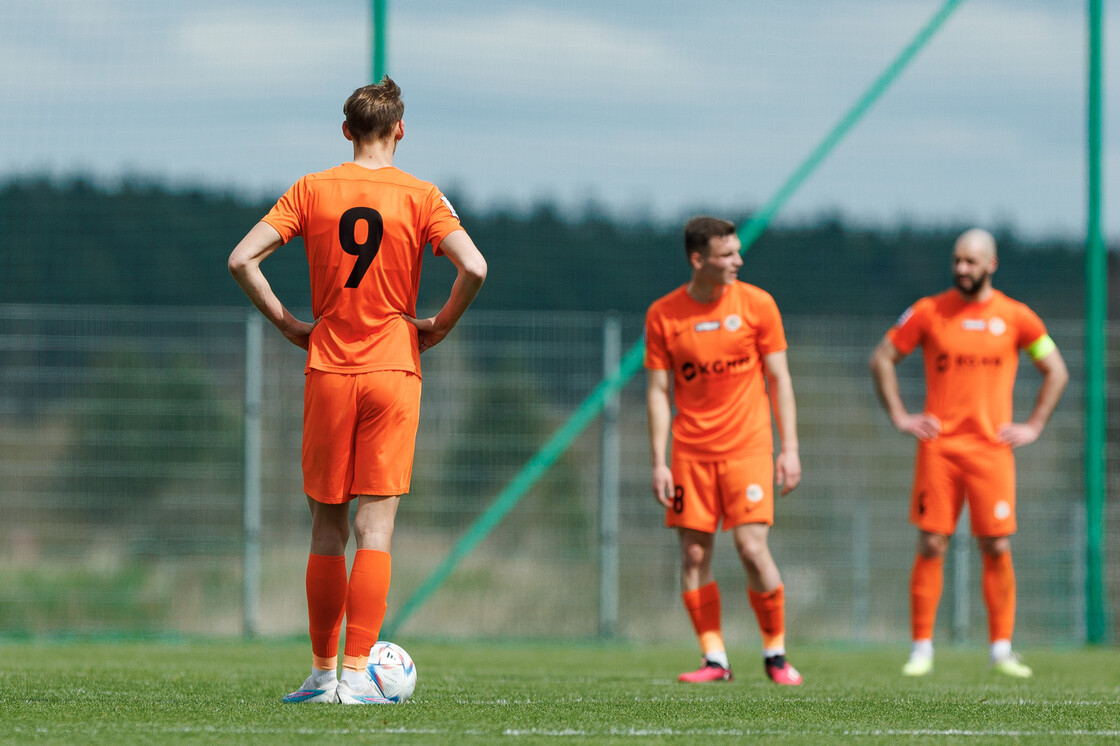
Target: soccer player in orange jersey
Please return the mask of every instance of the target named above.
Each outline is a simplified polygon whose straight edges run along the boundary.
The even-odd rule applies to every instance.
[[[735,279],[742,264],[740,241],[731,222],[709,217],[696,217],[685,226],[685,253],[692,270],[690,281],[652,304],[646,315],[647,409],[654,495],[665,508],[665,524],[676,529],[680,547],[683,600],[699,640],[703,659],[701,669],[681,674],[679,681],[692,683],[730,680],[732,675],[722,635],[720,592],[711,569],[715,533],[722,520],[723,530],[732,532],[735,546],[746,571],[748,596],[761,630],[765,673],[777,684],[801,685],[801,675],[785,660],[784,585],[767,543],[774,512],[773,494],[775,481],[785,496],[797,486],[801,477],[794,394],[787,362],[784,330],[777,306],[769,293]],[[782,446],[775,462],[771,431],[771,400]]]
[[[989,618],[990,662],[994,671],[1022,679],[1033,673],[1011,650],[1016,595],[1009,537],[1016,531],[1014,449],[1037,440],[1060,398],[1069,377],[1062,356],[1039,318],[1025,305],[992,288],[991,278],[998,264],[995,240],[988,232],[974,228],[960,235],[951,254],[955,288],[922,299],[906,310],[876,348],[869,363],[878,395],[897,430],[913,435],[918,442],[910,515],[920,534],[910,584],[913,648],[902,674],[921,677],[932,671],[934,622],[941,593],[944,556],[964,502],[968,502],[971,527],[983,557],[982,587]],[[922,346],[927,398],[922,413],[910,414],[900,397],[896,365],[917,347]],[[1024,349],[1043,376],[1032,413],[1024,423],[1012,422],[1013,389],[1020,351]]]
[[[486,263],[440,190],[393,167],[393,157],[404,132],[401,90],[387,75],[379,84],[358,88],[345,103],[342,133],[353,144],[353,161],[300,179],[234,249],[227,265],[250,300],[292,343],[307,350],[302,457],[304,487],[312,519],[310,553],[305,576],[313,670],[301,688],[283,698],[288,703],[333,702],[371,704],[384,702],[366,670],[370,648],[377,640],[386,611],[391,567],[390,548],[400,496],[409,490],[419,412],[421,384],[420,353],[443,340],[479,292],[486,275]],[[260,268],[261,262],[296,235],[303,237],[309,265],[313,322],[296,319],[273,292]],[[416,300],[424,248],[429,244],[458,268],[447,300],[435,317],[416,319]],[[351,502],[356,500],[353,529],[358,547],[348,576],[345,553],[350,534]],[[347,628],[341,679],[336,675],[339,639],[344,616]]]

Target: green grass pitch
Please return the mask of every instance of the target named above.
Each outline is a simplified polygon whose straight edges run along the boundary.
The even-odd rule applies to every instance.
[[[780,688],[766,681],[756,652],[732,650],[735,682],[682,686],[674,677],[699,659],[690,645],[655,646],[517,642],[426,642],[400,639],[418,663],[419,683],[413,702],[395,706],[283,705],[279,697],[298,686],[310,668],[307,644],[295,641],[0,642],[0,742],[26,744],[298,744],[342,742],[420,744],[671,744],[769,742],[785,744],[914,743],[1120,743],[1120,651],[1114,649],[1026,650],[1036,677],[1025,682],[997,678],[987,670],[985,649],[939,648],[935,672],[923,680],[906,680],[898,674],[905,648],[802,647],[790,656],[807,680],[801,688]]]

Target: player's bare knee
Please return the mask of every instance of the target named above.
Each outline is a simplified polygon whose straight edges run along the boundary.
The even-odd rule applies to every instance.
[[[978,545],[981,552],[986,555],[997,557],[1010,551],[1010,537],[1005,536],[999,537],[978,537]]]
[[[755,575],[760,575],[773,566],[774,562],[766,544],[759,546],[754,546],[749,549],[745,548],[741,549],[739,553],[741,561],[748,574]]]
[[[685,569],[701,569],[705,567],[710,560],[710,552],[708,547],[698,543],[689,543],[682,546],[681,556],[682,564]]]
[[[316,554],[329,555],[338,555],[344,552],[349,539],[349,526],[342,527],[317,525],[313,526],[311,551]]]
[[[313,553],[333,555],[344,552],[350,536],[350,526],[344,516],[342,520],[337,520],[335,515],[326,512],[322,512],[313,516],[311,536],[312,542],[312,549]]]
[[[364,549],[370,549],[387,552],[391,550],[391,542],[393,530],[391,526],[387,527],[375,521],[365,522],[355,521],[354,530],[357,548]]]
[[[737,530],[734,535],[734,542],[736,550],[744,563],[756,564],[764,558],[769,556],[767,537],[765,533]]]
[[[936,559],[942,557],[946,554],[949,544],[949,537],[945,535],[923,532],[919,535],[918,546],[918,553],[923,557],[929,559]]]

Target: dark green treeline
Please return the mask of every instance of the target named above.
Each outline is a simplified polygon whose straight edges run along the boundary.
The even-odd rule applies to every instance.
[[[243,306],[248,304],[226,271],[226,258],[236,242],[271,207],[271,198],[255,202],[200,189],[177,190],[141,180],[106,189],[84,179],[54,180],[25,179],[0,185],[0,303],[213,306]],[[500,310],[565,310],[642,312],[654,298],[685,281],[687,274],[679,221],[621,220],[591,208],[573,217],[546,203],[523,211],[473,210],[466,197],[453,195],[464,224],[489,261],[490,275],[476,307]],[[895,316],[917,297],[939,291],[949,285],[948,258],[953,239],[966,225],[860,227],[828,214],[796,225],[782,224],[769,229],[749,252],[740,278],[770,290],[785,314]],[[1002,259],[995,285],[1049,317],[1077,318],[1084,314],[1084,285],[1081,246],[1069,241],[1025,242],[1009,230],[995,229]],[[309,308],[310,298],[302,246],[297,240],[266,261],[266,273],[281,298],[293,309]],[[427,253],[420,303],[422,313],[441,302],[453,273],[450,263]],[[722,215],[741,224],[749,214]]]

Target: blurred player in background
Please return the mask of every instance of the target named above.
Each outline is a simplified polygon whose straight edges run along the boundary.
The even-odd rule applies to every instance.
[[[420,353],[442,341],[477,295],[487,273],[485,261],[440,190],[393,167],[393,157],[404,132],[401,90],[387,75],[380,84],[358,88],[345,103],[342,133],[353,145],[353,161],[300,179],[233,250],[228,269],[253,303],[292,343],[307,350],[302,465],[312,525],[306,584],[313,671],[300,689],[284,697],[285,703],[334,702],[367,704],[383,702],[366,669],[370,649],[377,640],[386,611],[391,570],[390,547],[400,495],[409,492],[421,391]],[[275,295],[260,268],[261,262],[296,235],[303,237],[309,264],[314,322],[296,320]],[[436,316],[415,319],[422,258],[426,244],[452,261],[458,271],[447,301]],[[347,576],[345,552],[350,534],[351,500],[358,501],[352,525],[357,546],[352,568]],[[345,615],[346,633],[341,679],[336,674],[340,629]]]
[[[761,630],[765,672],[776,684],[801,685],[801,675],[785,660],[784,585],[766,542],[774,511],[774,477],[784,496],[797,486],[801,477],[794,394],[787,362],[784,330],[777,306],[769,293],[735,279],[742,264],[740,241],[731,222],[709,217],[696,217],[685,226],[685,253],[692,270],[691,281],[653,303],[646,315],[647,409],[654,495],[666,509],[665,525],[677,529],[681,553],[683,600],[699,640],[703,659],[701,669],[680,675],[680,682],[731,681],[732,675],[722,634],[720,593],[711,569],[715,533],[722,520],[723,530],[730,530],[747,576],[748,596]],[[771,399],[782,443],[775,463],[772,442]],[[667,458],[672,433],[671,463]]]
[[[870,365],[878,396],[897,430],[916,436],[918,443],[910,515],[920,534],[910,584],[913,648],[902,673],[908,676],[926,676],[933,667],[933,629],[943,581],[943,560],[964,502],[968,502],[971,528],[983,557],[982,587],[989,618],[990,661],[994,671],[1023,679],[1033,674],[1011,649],[1016,597],[1009,538],[1016,531],[1014,449],[1037,440],[1060,398],[1069,377],[1062,357],[1037,314],[992,287],[991,277],[998,265],[995,239],[985,231],[972,228],[957,239],[951,256],[955,287],[919,301],[906,310],[873,352]],[[922,346],[927,397],[923,413],[910,414],[900,399],[896,365],[917,347]],[[1032,413],[1025,423],[1012,423],[1012,397],[1020,350],[1025,350],[1043,376]]]

